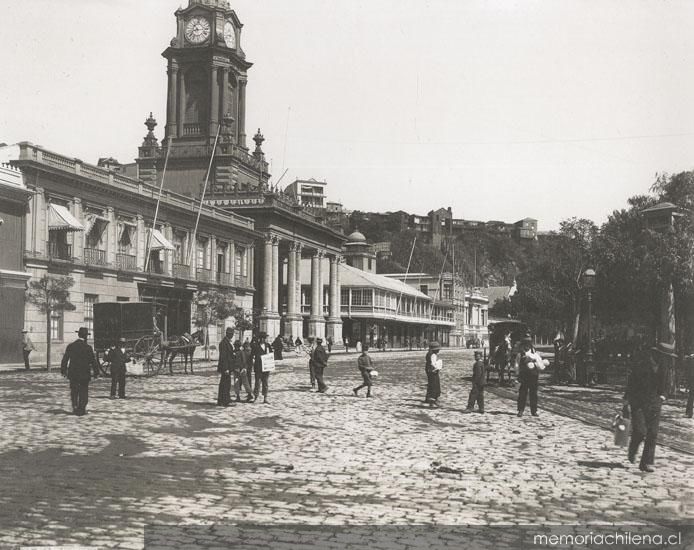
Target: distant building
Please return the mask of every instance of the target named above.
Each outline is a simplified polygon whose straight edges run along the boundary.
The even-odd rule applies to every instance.
[[[289,195],[295,198],[301,205],[316,208],[325,208],[327,204],[325,190],[328,182],[321,182],[311,178],[307,180],[296,180],[291,184],[285,188],[285,194]]]
[[[24,327],[24,302],[26,285],[31,275],[25,270],[24,257],[27,203],[32,193],[26,188],[21,171],[7,164],[0,163],[0,243],[0,300],[2,315],[0,322],[0,363],[18,363],[22,361],[21,331]],[[36,339],[32,333],[31,338]]]
[[[437,339],[444,345],[449,345],[451,331],[455,329],[454,313],[452,303],[439,300],[396,278],[376,274],[376,255],[363,234],[356,231],[349,236],[343,253],[346,263],[340,271],[341,285],[341,308],[343,327],[343,338],[349,338],[352,343],[359,339],[363,342],[375,341],[385,337],[391,347],[403,347],[406,339],[412,342]]]
[[[382,241],[384,242],[373,243],[372,248],[378,259],[388,259],[392,257],[391,242],[389,241]]]
[[[513,238],[518,242],[525,242],[537,239],[537,220],[530,218],[525,218],[514,223],[508,223],[497,220],[491,220],[487,222],[454,218],[450,207],[430,211],[426,216],[414,214],[408,216],[408,228],[414,230],[425,242],[434,246],[440,246],[447,236],[458,236],[469,233],[485,232],[490,234],[505,235]]]
[[[439,276],[425,273],[404,273],[384,274],[384,276],[396,279],[415,288],[424,294],[432,298],[436,314],[444,314],[454,322],[454,327],[449,332],[435,335],[448,345],[455,347],[464,347],[467,341],[472,338],[477,338],[481,341],[487,337],[488,311],[488,299],[477,289],[466,289],[461,278],[447,271]]]

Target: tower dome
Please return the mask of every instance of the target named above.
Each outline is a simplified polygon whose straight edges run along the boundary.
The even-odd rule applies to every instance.
[[[354,232],[347,237],[348,241],[348,243],[366,243],[366,238],[360,231],[356,230]]]

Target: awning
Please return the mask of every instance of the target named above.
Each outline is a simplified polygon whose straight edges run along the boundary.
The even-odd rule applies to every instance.
[[[150,244],[150,250],[175,250],[174,245],[164,237],[162,233],[158,230],[150,230],[151,239]]]
[[[137,229],[137,225],[129,222],[123,221],[118,221],[118,242],[121,243],[124,239],[128,241],[128,243],[132,243],[134,235]]]
[[[85,228],[69,211],[66,207],[53,203],[49,203],[49,230],[83,231]]]
[[[109,219],[95,214],[88,214],[86,217],[86,222],[85,233],[89,233],[96,227],[97,231],[99,231],[99,240],[109,222]]]

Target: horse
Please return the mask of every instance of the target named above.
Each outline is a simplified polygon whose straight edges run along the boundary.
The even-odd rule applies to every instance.
[[[188,361],[190,361],[191,374],[194,374],[193,367],[193,357],[195,350],[198,345],[203,345],[204,341],[204,332],[200,329],[192,334],[185,333],[180,336],[169,337],[165,347],[165,354],[164,365],[168,362],[170,374],[173,374],[173,362],[180,352],[184,360],[184,372],[187,374]]]

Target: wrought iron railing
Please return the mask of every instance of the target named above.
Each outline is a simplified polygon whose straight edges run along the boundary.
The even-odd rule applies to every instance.
[[[64,243],[49,241],[47,244],[47,249],[49,258],[53,259],[66,260],[73,260],[72,251],[72,245]]]
[[[117,269],[122,270],[135,271],[137,268],[137,260],[136,256],[122,253],[118,253],[116,256],[116,265]]]
[[[97,265],[101,266],[106,265],[106,251],[102,250],[89,248],[84,248],[84,263],[90,265]]]

